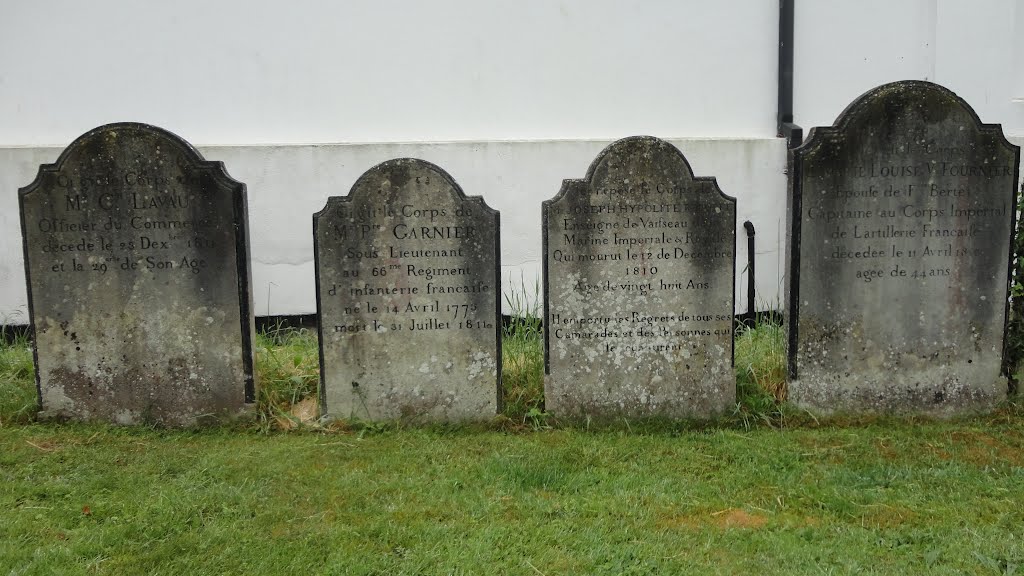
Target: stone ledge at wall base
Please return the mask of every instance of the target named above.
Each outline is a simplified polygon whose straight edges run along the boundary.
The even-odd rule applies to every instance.
[[[64,150],[55,164],[42,166],[35,181],[19,192],[24,253],[37,389],[43,418],[188,427],[243,415],[255,399],[252,350],[253,325],[249,270],[247,209],[244,184],[231,179],[220,162],[208,162],[182,138],[153,126],[133,122],[101,126],[78,138]]]
[[[251,263],[256,315],[315,314],[315,273],[308,229],[310,215],[321,209],[327,196],[345,193],[366,168],[392,158],[409,157],[422,158],[445,168],[466,191],[483,191],[486,202],[503,213],[502,292],[522,289],[532,305],[535,285],[540,286],[542,264],[541,241],[538,225],[538,206],[552,196],[568,173],[564,166],[579,166],[577,178],[611,140],[563,140],[555,141],[488,141],[285,145],[197,146],[206,159],[223,161],[234,178],[246,183],[250,205]],[[772,137],[728,138],[693,138],[670,139],[672,144],[682,150],[698,174],[716,174],[722,187],[737,198],[739,220],[751,219],[758,233],[757,289],[760,303],[781,302],[785,208],[785,141]],[[28,323],[16,190],[34,179],[39,165],[55,162],[62,148],[0,148],[0,185],[12,193],[0,198],[0,254],[7,250],[8,258],[0,258],[0,323]],[[737,283],[741,287],[745,280],[744,249],[740,246]],[[747,303],[740,288],[737,294],[737,310],[743,310]],[[737,231],[740,239],[745,232],[741,224]],[[505,314],[512,310],[504,303]]]
[[[315,312],[310,314],[299,314],[255,316],[255,330],[257,334],[264,334],[280,330],[289,331],[308,330],[315,331],[317,328],[317,321]]]
[[[1019,149],[1007,141],[999,126],[982,124],[970,105],[949,90],[925,81],[903,81],[877,87],[852,102],[832,127],[813,128],[803,144],[790,152],[789,234],[791,251],[787,266],[788,392],[791,403],[816,413],[920,414],[946,417],[988,411],[1008,396],[1008,381],[1002,373],[1009,277],[1019,169]]]
[[[0,324],[0,344],[7,345],[12,344],[20,339],[25,339],[29,340],[31,337],[31,327],[27,324]]]
[[[736,201],[723,193],[713,177],[695,177],[684,155],[670,143],[648,136],[625,138],[606,147],[591,164],[583,180],[565,180],[557,196],[543,203],[542,215],[544,239],[545,407],[555,417],[629,417],[710,418],[733,408],[737,396],[733,361]]]

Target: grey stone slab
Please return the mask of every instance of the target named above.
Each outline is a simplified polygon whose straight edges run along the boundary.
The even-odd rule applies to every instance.
[[[988,409],[1007,396],[1007,383],[1001,371],[1019,150],[1005,139],[999,126],[982,124],[970,105],[949,90],[925,81],[903,81],[881,86],[856,99],[830,127],[812,129],[805,143],[790,153],[790,257],[787,273],[787,298],[790,401],[817,412],[922,413],[943,416]]]
[[[559,195],[543,204],[546,378],[545,410],[560,416],[635,416],[710,417],[734,405],[733,336],[736,200],[722,193],[713,177],[695,178],[686,158],[672,145],[653,137],[631,137],[612,143],[593,161],[584,180],[565,180]]]
[[[191,426],[238,415],[254,397],[251,344],[252,324],[244,184],[231,180],[221,163],[205,161],[188,143],[170,132],[145,124],[123,123],[98,127],[74,141],[52,165],[42,165],[35,181],[19,193],[26,270],[42,417],[110,421],[122,424],[149,423],[170,426]]]
[[[441,168],[422,160],[405,158],[387,161],[368,170],[356,182],[347,197],[330,197],[324,209],[313,217],[321,356],[322,408],[330,417],[369,420],[409,419],[424,421],[460,421],[492,419],[500,404],[501,334],[499,264],[499,214],[478,197],[466,197],[455,181]]]

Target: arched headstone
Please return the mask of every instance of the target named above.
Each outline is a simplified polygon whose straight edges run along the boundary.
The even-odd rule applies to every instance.
[[[543,204],[545,327],[545,409],[557,415],[706,417],[721,413],[734,404],[733,338],[736,200],[722,193],[713,177],[695,178],[686,158],[672,145],[653,137],[631,137],[612,143],[594,160],[584,180],[565,180],[559,195]]]
[[[924,81],[902,81],[875,88],[854,101],[830,127],[812,129],[806,142],[790,153],[790,257],[787,273],[787,307],[789,338],[789,397],[794,403],[819,412],[925,413],[948,415],[989,408],[1007,396],[1007,382],[1001,373],[1019,150],[1005,139],[999,126],[983,124],[967,102],[943,87]]]
[[[19,192],[24,249],[40,402],[44,417],[187,426],[238,414],[254,397],[251,342],[252,326],[245,187],[228,176],[220,162],[207,162],[187,142],[167,131],[146,124],[122,123],[98,127],[72,142],[53,165],[42,165],[35,181]]]
[[[501,334],[499,266],[499,215],[479,197],[468,197],[444,170],[426,161],[406,158],[387,161],[363,173],[346,197],[330,197],[324,209],[313,217],[321,357],[322,406],[331,417],[376,420],[407,418],[436,421],[484,420],[495,416],[500,402]]]

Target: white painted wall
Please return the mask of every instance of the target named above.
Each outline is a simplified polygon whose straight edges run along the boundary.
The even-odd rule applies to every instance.
[[[120,0],[0,0],[0,323],[25,321],[25,297],[16,191],[33,180],[39,164],[55,160],[61,148],[94,126],[116,121],[144,121],[179,133],[249,186],[255,305],[260,315],[314,312],[310,216],[332,195],[344,195],[361,172],[380,161],[399,156],[418,156],[446,168],[470,195],[479,195],[502,212],[504,276],[531,286],[540,269],[540,202],[555,195],[563,178],[581,178],[597,152],[612,139],[643,133],[667,138],[683,150],[698,176],[716,176],[725,192],[737,197],[740,222],[749,217],[758,229],[758,289],[763,309],[780,301],[785,199],[785,145],[775,137],[778,1],[757,0],[430,0],[293,0],[181,0],[169,3]],[[805,128],[831,124],[851,100],[879,84],[900,79],[928,79],[944,84],[968,100],[986,123],[1001,123],[1012,139],[1024,138],[1024,6],[1017,0],[797,0],[796,9],[794,120]],[[741,228],[738,235],[738,308],[745,308],[745,243]]]
[[[968,101],[984,122],[1002,124],[1007,136],[1024,136],[1024,4],[1017,0],[820,0],[797,0],[794,47],[794,120],[807,131],[814,126],[829,126],[852,100],[878,85],[899,80],[928,80],[946,86]]]
[[[0,145],[65,145],[90,128],[113,121],[138,120],[166,127],[198,145],[576,139],[610,139],[648,133],[667,136],[770,137],[775,133],[775,56],[777,4],[766,0],[370,0],[176,0],[172,2],[125,0],[5,0],[0,18]]]
[[[784,147],[775,137],[777,3],[760,0],[632,0],[457,0],[297,1],[241,0],[150,2],[122,0],[6,2],[0,28],[0,319],[26,316],[16,190],[32,181],[40,163],[52,162],[64,146],[92,127],[115,121],[142,121],[172,130],[199,147],[208,158],[225,161],[229,173],[249,186],[255,303],[258,315],[314,312],[311,219],[330,195],[344,195],[364,169],[398,155],[425,158],[448,170],[467,191],[501,210],[504,277],[531,288],[539,277],[541,257],[540,205],[558,192],[562,178],[581,178],[600,149],[613,139],[643,133],[676,140],[699,175],[718,176],[724,191],[740,198],[739,211],[756,217],[767,258],[758,271],[768,301],[777,291]]]

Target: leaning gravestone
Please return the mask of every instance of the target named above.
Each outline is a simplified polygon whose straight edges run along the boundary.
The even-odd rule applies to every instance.
[[[170,132],[145,124],[123,123],[98,127],[74,141],[53,165],[43,165],[35,181],[20,191],[24,253],[42,416],[62,419],[107,420],[123,424],[150,423],[171,426],[188,426],[239,414],[254,397],[251,344],[252,325],[247,246],[245,186],[227,176],[221,163],[205,161],[188,143]]]
[[[373,167],[359,178],[347,197],[330,197],[325,208],[313,217],[321,357],[321,400],[323,411],[332,417],[374,420],[404,418],[438,421],[480,420],[493,417],[498,409],[501,359],[499,281],[499,215],[479,197],[466,197],[453,179],[439,167],[418,159],[395,159]]]
[[[794,403],[819,412],[927,413],[944,415],[989,408],[1007,395],[1007,381],[1001,374],[1009,267],[1019,156],[1018,148],[1008,143],[998,125],[984,125],[966,102],[945,88],[923,81],[906,81],[881,86],[856,99],[839,117],[834,127],[812,129],[807,141],[791,153],[790,260],[788,268],[789,396]]]
[[[695,178],[685,157],[674,146],[653,137],[634,137],[616,141],[599,154],[583,180],[565,180],[559,195],[543,204],[546,380],[546,410],[558,415],[707,417],[724,411],[735,402],[735,378],[733,368],[734,261],[736,215],[734,199],[723,194],[714,178]]]

